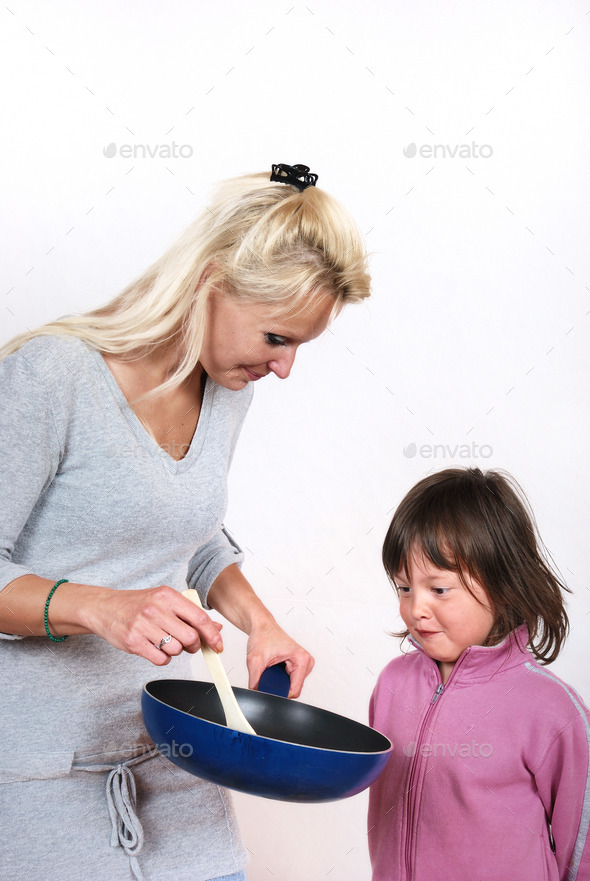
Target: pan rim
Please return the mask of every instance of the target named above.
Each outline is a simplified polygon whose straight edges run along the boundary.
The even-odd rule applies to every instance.
[[[178,708],[156,696],[147,688],[152,684],[156,685],[168,682],[184,682],[189,683],[198,682],[215,688],[214,684],[204,680],[185,679],[177,678],[161,679],[153,680],[143,685],[143,692],[147,694],[151,700],[156,701],[168,709],[209,725],[213,725],[221,730],[231,732],[236,736],[267,741],[273,743],[280,743],[292,748],[296,747],[303,750],[312,750],[342,755],[359,756],[378,756],[386,754],[393,750],[393,745],[389,738],[377,729],[329,710],[325,710],[302,702],[296,705],[308,707],[312,710],[319,711],[344,720],[348,723],[352,723],[372,732],[380,737],[390,745],[386,748],[373,750],[346,750],[298,743],[282,739],[269,737],[259,734],[252,734],[237,731],[225,725],[204,718]],[[270,698],[277,700],[293,702],[288,699],[277,695],[265,694],[265,699]],[[237,687],[233,690],[250,692],[262,694],[253,689],[244,689]]]

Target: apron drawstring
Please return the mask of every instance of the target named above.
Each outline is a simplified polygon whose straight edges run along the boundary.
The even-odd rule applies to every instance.
[[[135,881],[145,881],[137,857],[142,848],[144,839],[143,829],[136,810],[136,783],[131,767],[158,756],[159,752],[155,746],[126,761],[116,764],[108,762],[87,763],[88,756],[80,757],[72,763],[75,770],[97,773],[109,771],[106,786],[106,796],[109,816],[111,821],[111,847],[121,846],[129,860],[131,871]]]
[[[132,771],[124,764],[119,764],[108,776],[106,789],[107,803],[112,828],[110,844],[114,847],[120,845],[124,850],[130,861],[130,866],[136,881],[143,881],[143,876],[137,860],[137,854],[141,851],[143,844],[143,829],[136,812],[136,784]]]

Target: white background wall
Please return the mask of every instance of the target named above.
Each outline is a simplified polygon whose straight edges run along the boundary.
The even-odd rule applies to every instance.
[[[425,474],[454,464],[509,469],[527,490],[546,543],[574,593],[570,601],[571,638],[553,669],[590,699],[587,644],[590,618],[588,527],[588,328],[590,304],[588,120],[590,15],[580,2],[411,3],[366,1],[349,8],[332,0],[310,0],[309,6],[275,2],[95,2],[12,0],[1,11],[0,75],[3,83],[1,340],[55,316],[92,307],[110,298],[159,254],[204,206],[211,183],[227,176],[270,168],[271,162],[305,162],[357,218],[372,253],[374,294],[369,304],[347,309],[325,336],[302,351],[290,380],[260,382],[233,466],[228,525],[247,549],[247,574],[277,616],[318,658],[303,699],[363,721],[376,674],[399,649],[387,632],[397,626],[396,603],[380,566],[380,547],[392,511],[405,491]],[[249,881],[368,880],[364,794],[343,802],[308,807],[237,796],[244,838],[252,854]],[[226,631],[226,661],[235,685],[246,684],[243,635]],[[142,147],[174,146],[179,157],[141,158]],[[196,674],[208,676],[199,659]]]

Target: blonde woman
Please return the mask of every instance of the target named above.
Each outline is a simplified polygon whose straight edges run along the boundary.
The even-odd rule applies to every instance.
[[[188,658],[204,642],[221,652],[222,634],[212,619],[180,594],[188,585],[199,590],[202,601],[248,634],[249,687],[256,687],[264,668],[284,660],[291,677],[291,697],[297,697],[314,659],[280,627],[241,573],[242,552],[222,524],[227,504],[226,476],[255,382],[271,374],[287,378],[299,346],[320,335],[344,305],[370,295],[365,253],[354,223],[303,166],[273,166],[273,173],[250,175],[223,184],[201,218],[146,273],[107,305],[86,314],[60,319],[6,345],[0,365],[0,459],[4,484],[0,512],[0,621],[2,665],[2,748],[0,756],[0,804],[3,826],[0,860],[6,877],[92,879],[191,879],[244,879],[245,856],[227,792],[184,773],[155,752],[142,724],[139,702],[142,684],[154,676],[146,661],[164,670],[175,655],[173,676],[189,676]]]

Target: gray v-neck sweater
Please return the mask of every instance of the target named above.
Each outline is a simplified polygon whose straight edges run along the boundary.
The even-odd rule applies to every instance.
[[[222,526],[227,504],[227,474],[241,426],[252,397],[251,386],[232,392],[208,380],[198,426],[186,457],[177,462],[157,445],[134,414],[101,355],[77,339],[52,336],[35,338],[0,363],[0,460],[2,488],[0,511],[0,588],[28,572],[50,579],[106,586],[122,590],[169,585],[179,590],[197,586],[204,602],[211,583],[223,568],[242,559],[241,552]],[[0,684],[2,747],[0,754],[0,780],[27,779],[30,773],[57,776],[76,750],[87,753],[129,750],[148,741],[141,719],[140,697],[143,684],[150,679],[191,676],[186,654],[161,669],[138,657],[117,650],[97,636],[71,636],[62,644],[53,644],[45,637],[0,640]]]

